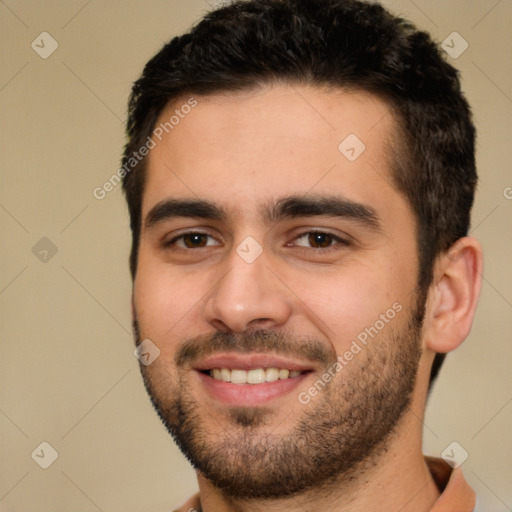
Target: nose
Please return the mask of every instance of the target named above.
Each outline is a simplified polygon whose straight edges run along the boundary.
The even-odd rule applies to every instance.
[[[247,330],[276,328],[285,324],[291,315],[292,307],[291,293],[283,282],[279,279],[278,274],[270,268],[268,262],[263,253],[257,260],[251,263],[247,262],[234,251],[230,257],[225,275],[219,281],[207,297],[204,310],[205,318],[215,329],[227,332],[243,332]]]

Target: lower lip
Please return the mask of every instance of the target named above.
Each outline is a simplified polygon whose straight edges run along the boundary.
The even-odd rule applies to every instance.
[[[248,407],[265,404],[277,398],[292,392],[306,379],[309,373],[304,373],[297,377],[260,384],[234,384],[227,382],[217,380],[201,372],[196,372],[202,384],[210,397],[229,405],[238,406],[244,406]]]

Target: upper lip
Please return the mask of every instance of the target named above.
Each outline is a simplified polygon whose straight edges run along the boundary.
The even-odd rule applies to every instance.
[[[210,370],[216,368],[223,368],[245,370],[264,368],[270,368],[285,369],[299,371],[310,371],[314,369],[312,364],[281,356],[259,353],[247,354],[231,353],[225,353],[210,356],[200,361],[193,365],[194,369],[199,371]]]

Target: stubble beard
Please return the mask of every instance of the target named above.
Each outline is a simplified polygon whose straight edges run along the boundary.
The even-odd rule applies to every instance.
[[[155,374],[156,367],[141,367],[146,389],[159,416],[181,450],[193,466],[227,497],[242,499],[279,499],[351,480],[371,465],[386,448],[389,441],[410,403],[421,354],[421,330],[425,304],[419,301],[406,326],[394,332],[389,325],[357,355],[306,407],[293,396],[287,423],[295,415],[296,419],[285,435],[276,433],[278,425],[271,425],[274,412],[264,407],[228,407],[222,424],[214,422],[211,411],[203,411],[188,389],[186,372],[180,370],[180,359],[176,357],[179,378],[173,378],[161,371]],[[246,334],[236,335],[217,332],[207,341],[202,337],[201,345],[209,353],[228,346],[235,351],[264,351],[269,347],[279,347],[290,352],[297,346],[304,347],[303,353],[315,354],[324,361],[325,370],[332,367],[336,360],[319,342],[294,340],[269,331],[254,331]],[[200,347],[196,338],[190,342],[190,347]],[[192,358],[198,354],[182,351]],[[136,333],[138,337],[138,324],[135,318]]]

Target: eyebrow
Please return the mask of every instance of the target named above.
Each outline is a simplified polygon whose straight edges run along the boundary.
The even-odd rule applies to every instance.
[[[272,201],[262,208],[262,216],[269,225],[287,219],[302,217],[318,217],[322,216],[343,218],[356,221],[377,231],[382,229],[380,218],[373,207],[341,197],[327,195],[311,195],[299,196],[295,195],[282,198]],[[226,220],[228,216],[225,210],[217,204],[206,200],[174,199],[167,199],[158,203],[148,212],[144,224],[146,230],[161,222],[180,217],[222,221]]]
[[[202,200],[170,199],[157,203],[148,213],[145,220],[144,225],[146,229],[153,227],[157,223],[179,217],[194,218],[198,218],[223,221],[226,217],[226,213],[218,206],[210,202]]]
[[[308,217],[322,216],[344,218],[356,221],[371,228],[376,231],[380,231],[382,227],[379,216],[373,207],[338,196],[314,195],[308,195],[306,196],[293,196],[282,198],[267,206],[265,210],[265,217],[268,223],[274,223],[287,218]]]

